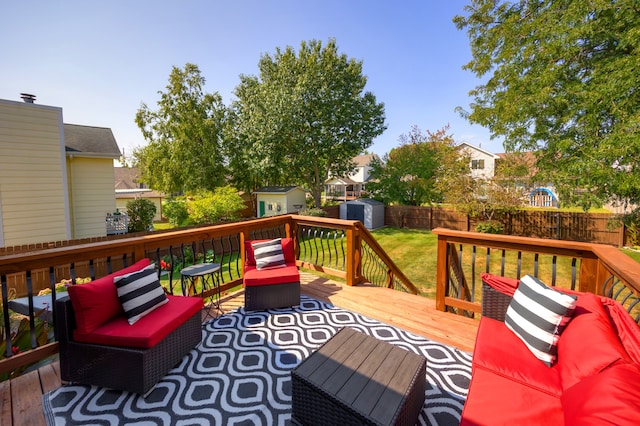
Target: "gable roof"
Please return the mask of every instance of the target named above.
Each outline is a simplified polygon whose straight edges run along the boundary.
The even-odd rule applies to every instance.
[[[104,158],[111,158],[115,159],[120,158],[121,154],[111,129],[108,128],[70,124],[64,123],[64,134],[65,150],[68,155],[76,155],[85,157]]]
[[[280,193],[284,194],[289,192],[295,189],[299,189],[304,191],[303,189],[298,187],[299,186],[266,186],[253,191],[255,193]]]
[[[359,155],[353,158],[353,162],[358,166],[360,167],[369,165],[371,161],[375,158],[379,157],[375,154],[367,154],[365,155]]]
[[[138,181],[140,180],[141,174],[138,168],[132,167],[114,167],[115,189],[120,190],[134,189],[147,188],[147,186]]]
[[[458,145],[457,146],[458,149],[469,149],[477,151],[495,159],[499,158],[497,154],[492,153],[481,148],[470,144],[466,142],[463,142]]]

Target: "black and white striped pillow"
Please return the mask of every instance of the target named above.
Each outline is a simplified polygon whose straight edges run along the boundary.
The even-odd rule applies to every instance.
[[[129,323],[132,325],[144,316],[168,302],[166,295],[158,280],[157,273],[152,265],[140,271],[113,278],[117,289],[117,294]]]
[[[526,275],[520,279],[520,283],[510,303],[505,316],[505,324],[510,329],[523,341],[534,355],[548,366],[552,366],[557,357],[557,343],[560,335],[570,320],[576,304],[576,296],[569,295],[558,291],[547,286],[540,280],[530,275]]]
[[[286,265],[282,248],[281,237],[273,240],[262,242],[252,243],[252,247],[254,252],[254,256],[256,263],[256,267],[258,270],[267,268],[280,267],[285,267]]]

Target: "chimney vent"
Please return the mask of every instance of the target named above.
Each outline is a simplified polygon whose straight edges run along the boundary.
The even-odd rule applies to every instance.
[[[32,94],[25,93],[21,93],[20,95],[24,102],[27,103],[34,103],[36,96]]]

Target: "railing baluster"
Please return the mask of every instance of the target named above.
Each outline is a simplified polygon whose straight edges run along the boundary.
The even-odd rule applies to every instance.
[[[571,277],[572,275],[571,282],[571,289],[574,290],[575,290],[576,283],[577,279],[576,280],[577,274],[576,264],[577,262],[577,258],[573,257],[575,258],[572,258],[572,272]]]
[[[5,274],[0,275],[0,280],[2,295],[3,317],[4,322],[5,340],[6,344],[5,347],[5,357],[8,358],[12,356],[12,349],[11,332],[10,319],[8,305],[8,287],[7,278]]]
[[[471,287],[471,293],[470,298],[473,303],[475,297],[476,281],[475,279],[476,275],[475,271],[476,269],[476,253],[477,247],[473,244],[472,250],[471,271],[471,282],[472,280]]]
[[[539,253],[535,253],[534,256],[534,277],[538,277],[539,256]]]
[[[551,286],[555,287],[556,286],[557,270],[557,257],[555,254],[552,258],[552,279]]]
[[[505,271],[506,255],[506,250],[503,249],[502,251],[501,258],[501,271],[500,275],[503,276],[505,275]]]
[[[485,273],[490,273],[490,266],[491,256],[490,254],[491,250],[488,246],[486,249]]]
[[[522,252],[520,251],[518,251],[517,260],[517,275],[516,273],[517,279],[520,279],[521,275],[522,261]]]

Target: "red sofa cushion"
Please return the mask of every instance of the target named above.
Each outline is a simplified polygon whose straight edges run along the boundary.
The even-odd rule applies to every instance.
[[[614,364],[621,362],[631,362],[613,327],[609,316],[602,305],[600,297],[589,293],[578,293],[578,298],[573,317],[561,336],[558,343],[558,362],[563,389],[567,389],[583,379],[599,372]]]
[[[70,286],[68,291],[72,304],[76,321],[76,330],[83,334],[88,334],[93,332],[97,328],[109,320],[123,313],[123,310],[118,298],[116,286],[114,284],[114,277],[138,271],[149,265],[151,260],[145,258],[125,268],[91,282],[85,284]]]
[[[300,278],[299,272],[296,266],[292,265],[283,268],[267,269],[258,270],[255,266],[246,266],[244,273],[244,286],[261,286],[266,285],[299,282]]]
[[[536,358],[522,341],[501,322],[487,317],[482,317],[478,331],[473,356],[473,366],[491,371],[495,374],[506,377],[524,387],[530,387],[557,397],[561,395],[562,390],[560,374],[560,370],[557,364],[549,367]]]
[[[282,238],[282,248],[286,264],[295,264],[296,259],[295,258],[294,246],[292,238]],[[268,241],[270,240],[252,240],[250,241],[245,241],[245,251],[246,255],[245,260],[245,266],[256,266],[256,264],[252,243]]]
[[[640,419],[640,371],[638,367],[628,364],[621,364],[612,367],[598,374],[588,377],[565,391],[561,398],[564,411],[565,423],[569,425],[609,425],[626,426],[639,425]]]
[[[464,406],[460,425],[468,426],[491,425],[563,425],[564,421],[560,397],[551,395],[547,393],[487,370],[481,367],[474,367],[468,396]],[[539,365],[549,371],[548,367],[531,355],[531,364]]]
[[[184,297],[167,295],[168,302],[142,318],[133,325],[129,324],[124,314],[117,316],[89,333],[82,333],[76,329],[74,333],[74,340],[79,342],[122,347],[148,348],[153,347],[192,316],[200,311],[203,306],[203,300],[198,297]]]

